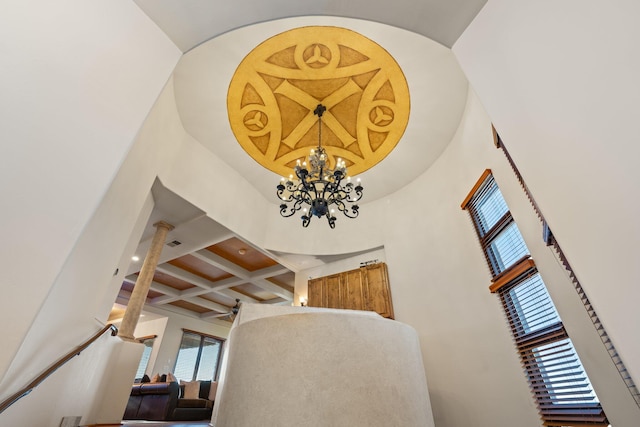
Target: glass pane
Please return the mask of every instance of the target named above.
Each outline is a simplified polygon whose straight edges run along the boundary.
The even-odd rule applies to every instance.
[[[487,249],[489,256],[492,261],[494,274],[496,275],[513,265],[517,261],[529,253],[528,249],[514,221],[499,234],[493,239]]]
[[[221,346],[220,342],[212,338],[205,337],[196,379],[199,380],[211,380],[216,378],[216,371],[220,354]]]
[[[184,333],[175,365],[174,374],[177,380],[192,381],[197,361],[200,348],[201,336],[194,334]]]
[[[530,372],[533,379],[532,383],[540,382],[544,384],[546,392],[542,400],[543,404],[557,406],[561,405],[590,404],[598,403],[598,399],[594,392],[578,356],[569,338],[560,341],[537,347],[531,350],[538,369]]]
[[[511,319],[516,329],[515,333],[518,337],[547,327],[561,322],[560,318],[543,281],[539,273],[526,279],[509,291],[505,297],[512,308],[512,312],[509,317],[515,317],[515,319]]]
[[[509,210],[503,198],[499,189],[492,177],[489,177],[490,181],[486,182],[486,186],[482,191],[479,198],[474,204],[476,211],[476,222],[482,236],[494,226],[498,221]]]
[[[144,342],[145,347],[134,379],[141,379],[144,375],[146,371],[149,361],[153,346],[153,339],[149,339]]]

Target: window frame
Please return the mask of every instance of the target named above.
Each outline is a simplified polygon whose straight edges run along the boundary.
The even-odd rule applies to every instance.
[[[175,360],[173,370],[175,375],[180,355],[180,354],[184,340],[186,335],[197,336],[200,338],[200,342],[196,359],[193,369],[191,378],[187,381],[196,381],[198,373],[204,346],[206,339],[211,339],[220,343],[215,369],[212,375],[211,381],[217,381],[219,377],[226,339],[216,336],[188,329],[182,328],[183,333]]]
[[[138,367],[136,371],[136,375],[135,380],[142,380],[146,372],[149,367],[149,363],[151,359],[151,355],[153,354],[153,348],[157,335],[150,335],[146,336],[135,339],[137,341],[145,346],[139,362]],[[142,370],[142,374],[138,378],[138,374],[141,368],[144,361],[144,370]],[[149,352],[146,358],[145,357],[148,348]]]
[[[526,280],[538,276],[548,300],[553,303],[540,274],[521,235],[526,254],[501,271],[497,266],[496,255],[492,253],[491,244],[502,231],[515,222],[505,201],[507,211],[487,230],[483,232],[480,209],[476,202],[489,200],[485,191],[491,184],[500,190],[489,168],[483,173],[461,205],[462,209],[468,211],[492,276],[490,291],[498,294],[531,391],[539,411],[544,426],[608,426],[608,421],[595,393],[585,370],[557,311],[552,307],[558,321],[538,329],[527,332],[518,325],[524,320],[521,312],[517,311],[517,305],[525,303],[511,296],[509,292],[520,286],[525,286]],[[569,361],[574,355],[579,369],[574,370],[580,379],[583,374],[582,384],[577,381],[574,374],[564,374],[561,378],[555,375],[549,375],[549,367],[543,347],[551,344],[557,344],[558,354],[568,354]],[[555,355],[552,350],[552,363],[559,371],[563,371],[568,362]],[[562,396],[593,396],[594,402],[585,403],[589,398],[575,399],[578,403],[563,403]],[[543,305],[534,300],[535,315],[546,316]],[[588,392],[571,392],[587,385]]]

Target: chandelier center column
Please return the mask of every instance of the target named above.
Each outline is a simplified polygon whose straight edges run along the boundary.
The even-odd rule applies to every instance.
[[[163,221],[155,223],[156,230],[144,261],[127,306],[118,335],[122,338],[128,340],[135,340],[134,333],[139,317],[145,302],[158,262],[167,234],[175,227]]]

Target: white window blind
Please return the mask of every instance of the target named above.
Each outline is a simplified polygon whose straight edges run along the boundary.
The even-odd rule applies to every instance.
[[[475,226],[482,248],[492,273],[496,288],[499,293],[508,322],[531,389],[544,425],[553,426],[608,426],[607,419],[549,294],[543,280],[529,256],[529,250],[513,219],[505,201],[492,175],[486,172],[474,188],[475,192],[467,198],[462,207],[468,210]]]

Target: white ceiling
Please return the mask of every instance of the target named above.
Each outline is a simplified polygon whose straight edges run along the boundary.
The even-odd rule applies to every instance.
[[[202,0],[133,0],[168,36],[183,52],[187,51],[209,39],[245,26],[283,18],[305,16],[340,16],[382,23],[408,30],[431,39],[450,48],[484,5],[487,0],[396,0],[387,2],[366,0],[351,0],[347,1],[331,0],[246,0],[224,1]]]
[[[139,6],[185,54],[176,67],[173,78],[177,106],[185,131],[237,171],[269,201],[276,205],[275,187],[280,177],[258,165],[238,144],[229,126],[226,105],[227,92],[232,76],[242,59],[256,46],[274,35],[298,27],[312,25],[328,25],[341,26],[358,32],[379,44],[393,56],[403,70],[409,86],[411,107],[409,123],[400,143],[382,162],[360,176],[365,188],[361,206],[399,190],[426,171],[444,150],[456,132],[465,107],[467,92],[467,81],[449,47],[454,43],[483,6],[487,0],[397,0],[393,2],[373,2],[369,0],[332,1],[288,0],[257,1],[239,0],[228,2],[205,0],[134,0]]]

